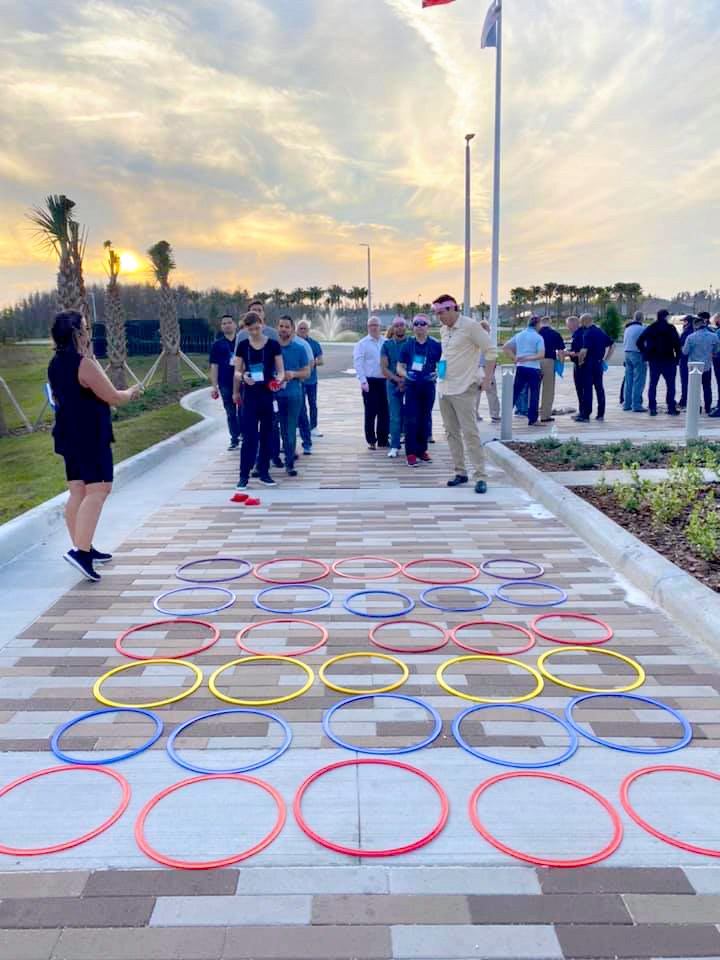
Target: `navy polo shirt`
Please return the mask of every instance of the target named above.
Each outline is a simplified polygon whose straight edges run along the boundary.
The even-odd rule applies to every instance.
[[[229,339],[222,334],[212,345],[209,358],[209,363],[218,365],[218,386],[222,389],[232,389],[233,384],[235,348],[234,346],[235,338]]]
[[[594,325],[584,329],[584,333],[582,347],[588,351],[585,360],[598,363],[603,360],[606,349],[614,343],[609,336],[600,328]]]

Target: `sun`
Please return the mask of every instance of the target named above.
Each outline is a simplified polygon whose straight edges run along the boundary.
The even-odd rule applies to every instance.
[[[136,255],[129,251],[122,251],[120,254],[120,268],[123,273],[133,273],[138,271],[141,265]]]

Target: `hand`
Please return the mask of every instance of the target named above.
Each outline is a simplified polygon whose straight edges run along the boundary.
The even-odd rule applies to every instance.
[[[217,400],[219,397],[219,391],[215,386],[212,390],[211,395],[212,399]]]
[[[232,401],[235,406],[239,406],[240,404],[240,396],[239,392],[233,392],[232,397]]]
[[[253,385],[254,381],[251,374],[247,371],[245,371],[243,375],[243,381],[248,385]]]
[[[369,391],[369,384],[366,382],[361,384],[361,389],[363,393],[368,393]]]
[[[144,389],[142,384],[135,384],[130,389],[130,396],[131,400],[136,400],[144,393]]]
[[[483,390],[487,392],[489,391],[492,385],[493,381],[493,376],[486,376],[483,380],[480,386],[481,391]]]

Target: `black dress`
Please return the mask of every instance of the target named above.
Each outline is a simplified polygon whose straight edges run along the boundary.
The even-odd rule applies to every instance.
[[[111,482],[113,478],[112,454],[110,445],[114,439],[109,405],[97,397],[93,392],[79,383],[78,377],[81,355],[74,351],[58,351],[50,363],[48,369],[48,378],[56,402],[55,423],[53,433],[55,452],[63,456],[66,464],[67,480],[81,480],[86,483]]]

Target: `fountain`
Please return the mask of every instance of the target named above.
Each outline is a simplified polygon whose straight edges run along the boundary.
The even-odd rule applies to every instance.
[[[326,341],[335,341],[342,330],[344,319],[339,313],[335,306],[331,305],[322,313],[317,318],[316,325],[322,339]],[[302,319],[306,319],[305,314]]]

